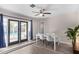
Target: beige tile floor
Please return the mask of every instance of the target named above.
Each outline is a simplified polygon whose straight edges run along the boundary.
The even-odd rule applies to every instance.
[[[18,49],[20,49],[31,44],[35,43],[35,41],[27,41],[17,44],[9,46],[5,48],[0,48],[0,54],[6,54],[10,52],[14,51]]]
[[[9,53],[10,54],[72,54],[72,47],[70,47],[70,46],[66,44],[62,44],[62,42],[58,47],[57,45],[57,50],[55,52],[53,49],[50,45],[46,46],[39,42],[37,44],[35,43],[31,45],[29,45],[17,50]]]
[[[37,47],[33,45],[29,45],[29,46],[23,48],[9,53],[10,54],[50,54],[51,52],[51,51],[46,49]],[[52,53],[54,53],[53,50]]]

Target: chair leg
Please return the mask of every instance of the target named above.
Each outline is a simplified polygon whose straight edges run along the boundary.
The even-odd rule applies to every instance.
[[[53,42],[51,43],[52,45],[52,50],[53,48]]]
[[[57,42],[58,47],[59,46],[59,42]]]
[[[58,40],[57,43],[58,47],[60,43]]]
[[[43,42],[44,45],[44,40],[42,40]]]
[[[36,38],[36,45],[38,41]]]
[[[47,48],[48,43],[46,40],[46,46]]]
[[[56,51],[56,42],[54,42],[54,51]]]

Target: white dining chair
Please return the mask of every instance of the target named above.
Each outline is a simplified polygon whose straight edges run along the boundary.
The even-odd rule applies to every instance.
[[[50,35],[47,33],[46,34],[46,46],[50,43],[53,45],[54,38],[53,40]],[[52,47],[53,47],[53,46],[52,45]]]
[[[54,52],[56,49],[56,42],[59,46],[59,37],[54,33],[52,33],[51,36],[54,42]]]
[[[44,40],[44,34],[39,33],[37,34],[36,35],[36,43],[40,40],[44,43],[45,38]]]
[[[46,34],[46,40],[49,42],[53,41],[53,40],[49,34]]]

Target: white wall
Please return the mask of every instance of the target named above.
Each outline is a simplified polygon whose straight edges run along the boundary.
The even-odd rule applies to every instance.
[[[50,34],[54,32],[60,37],[60,41],[67,43],[67,44],[71,44],[71,41],[67,40],[68,38],[66,36],[65,32],[66,32],[67,28],[69,28],[69,27],[74,27],[74,26],[79,25],[79,5],[56,5],[54,6],[55,7],[55,14],[54,15],[53,14],[51,18],[49,18],[46,20],[46,23],[45,23],[45,31],[46,33],[50,33]],[[56,7],[55,6],[56,6]],[[51,8],[52,8],[52,7]]]
[[[39,20],[41,19],[32,19],[33,23],[32,22],[33,26],[33,39],[35,39],[35,37],[39,30]]]
[[[33,39],[35,39],[35,37],[38,32],[41,33],[42,33],[43,26],[42,28],[41,23],[42,22],[45,20],[41,18],[37,19],[39,18],[32,18],[33,24]]]

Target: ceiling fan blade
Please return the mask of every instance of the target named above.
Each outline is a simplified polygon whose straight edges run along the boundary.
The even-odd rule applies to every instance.
[[[34,13],[38,13],[40,12],[31,11]]]
[[[48,13],[42,13],[45,14],[52,14],[50,13],[46,12]]]
[[[36,16],[40,15],[40,13],[39,13],[34,16]]]

